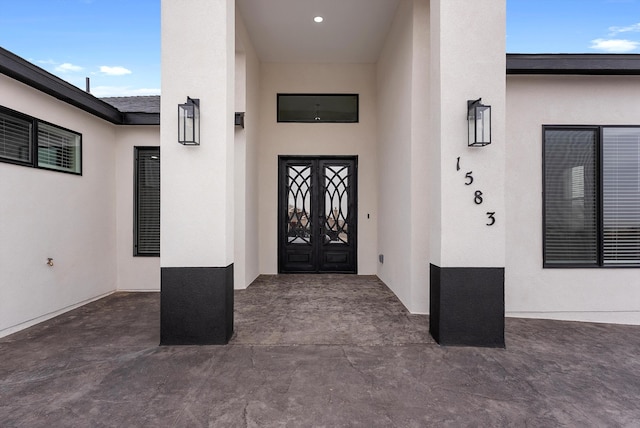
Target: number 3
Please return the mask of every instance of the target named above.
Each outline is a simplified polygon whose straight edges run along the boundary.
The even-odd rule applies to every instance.
[[[491,226],[495,224],[496,220],[494,216],[495,214],[495,212],[488,212],[486,213],[490,222],[486,223],[487,226]]]

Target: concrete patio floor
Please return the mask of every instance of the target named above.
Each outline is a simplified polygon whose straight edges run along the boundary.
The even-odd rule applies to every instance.
[[[410,315],[391,292],[375,277],[328,275],[262,276],[246,290],[235,292],[235,335],[228,346],[159,347],[159,293],[117,293],[0,340],[0,427],[152,426],[157,427],[284,427],[359,426],[366,427],[491,426],[540,427],[567,426],[640,426],[640,327],[540,320],[506,319],[506,349],[439,347],[428,335],[428,316]]]

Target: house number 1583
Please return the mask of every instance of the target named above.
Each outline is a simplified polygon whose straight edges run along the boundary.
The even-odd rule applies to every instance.
[[[483,196],[483,192],[480,190],[476,190],[474,193],[474,203],[477,205],[481,205],[484,201]],[[474,183],[473,171],[468,171],[465,175],[465,180],[464,185],[469,186]],[[488,220],[486,224],[488,226],[492,226],[496,223],[495,212],[486,212]],[[461,171],[461,158],[457,156],[456,165],[456,171]]]

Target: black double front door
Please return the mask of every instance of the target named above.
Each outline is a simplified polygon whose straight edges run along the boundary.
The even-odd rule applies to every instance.
[[[308,272],[328,272],[357,273],[357,157],[279,156],[278,248],[279,273]]]

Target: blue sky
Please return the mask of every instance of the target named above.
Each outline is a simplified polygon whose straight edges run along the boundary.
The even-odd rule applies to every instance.
[[[52,73],[84,89],[86,76],[91,78],[91,92],[97,96],[152,95],[160,93],[160,0],[3,0],[0,15],[0,46],[22,57]]]
[[[0,45],[37,65],[82,88],[85,86],[85,77],[90,77],[92,93],[97,96],[122,96],[160,94],[160,0],[2,0],[2,10],[0,14]],[[507,0],[507,53],[640,53],[640,0]]]
[[[507,52],[512,53],[640,53],[640,0],[507,0]]]

